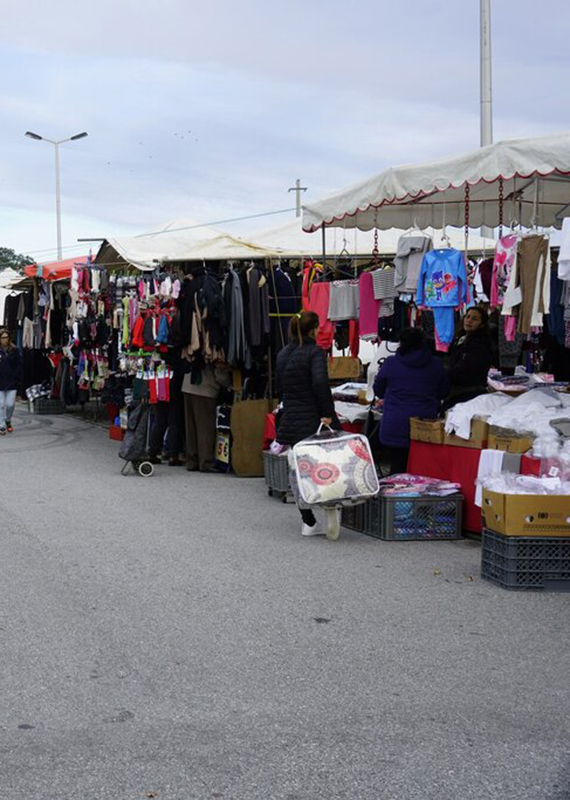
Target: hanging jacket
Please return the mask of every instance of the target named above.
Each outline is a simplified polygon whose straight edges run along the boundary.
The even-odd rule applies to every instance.
[[[428,307],[457,307],[469,301],[469,295],[464,255],[454,248],[431,250],[424,256],[418,281],[416,300],[417,305],[424,305]]]
[[[9,349],[0,348],[0,391],[7,391],[16,390],[20,388],[22,372],[22,358],[19,348],[13,347]]]
[[[319,427],[321,418],[328,417],[335,419],[334,404],[329,384],[326,353],[312,340],[306,338],[302,345],[290,344],[279,352],[277,359],[276,376],[276,387],[277,397],[283,402],[283,409],[279,419],[277,439],[280,443],[292,445],[316,433]]]
[[[393,356],[387,358],[379,371],[374,384],[374,392],[377,397],[384,399],[382,420],[379,436],[381,444],[394,447],[408,447],[410,442],[410,417],[435,418],[438,414],[440,401],[447,395],[449,385],[442,361],[438,358],[432,355],[426,344],[420,348],[402,355],[399,351]]]

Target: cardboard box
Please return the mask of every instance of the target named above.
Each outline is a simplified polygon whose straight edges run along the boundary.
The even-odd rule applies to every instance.
[[[410,436],[412,440],[436,444],[443,444],[445,432],[443,420],[433,419],[410,418]]]
[[[489,426],[489,436],[487,445],[487,449],[492,449],[499,450],[511,453],[525,453],[532,448],[533,444],[534,438],[531,434],[522,434],[512,430],[495,426]]]
[[[444,440],[444,444],[475,449],[487,449],[489,425],[483,418],[474,417],[471,422],[471,427],[470,438],[467,440],[452,434],[445,433]]]
[[[570,495],[510,495],[483,489],[482,511],[485,528],[507,536],[554,537],[570,537]]]

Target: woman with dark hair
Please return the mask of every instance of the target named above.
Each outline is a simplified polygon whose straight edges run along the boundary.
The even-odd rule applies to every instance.
[[[338,425],[334,409],[334,403],[329,384],[326,353],[316,343],[316,337],[319,326],[319,317],[312,311],[304,311],[292,317],[289,329],[289,344],[281,350],[277,357],[276,376],[276,387],[277,395],[283,406],[278,422],[277,441],[281,444],[292,446],[316,433],[320,425]],[[301,534],[307,536],[317,535],[321,533],[312,509],[300,509],[303,522]],[[330,539],[338,538],[339,530],[328,530],[327,535]]]
[[[487,310],[480,306],[476,306],[469,309],[463,317],[460,329],[451,346],[449,354],[448,372],[451,386],[449,394],[443,406],[447,409],[460,402],[465,402],[487,392],[487,376],[493,361],[493,347],[489,327]]]
[[[384,399],[382,420],[379,435],[380,443],[388,452],[391,474],[406,472],[410,441],[410,417],[437,418],[441,400],[447,395],[448,383],[442,361],[431,353],[430,349],[425,342],[422,330],[415,328],[407,328],[400,333],[400,345],[395,355],[387,358],[377,374],[374,385],[375,396]]]
[[[0,332],[0,435],[13,432],[12,419],[15,406],[17,392],[21,379],[22,361],[20,351],[12,343],[9,331],[1,327]]]

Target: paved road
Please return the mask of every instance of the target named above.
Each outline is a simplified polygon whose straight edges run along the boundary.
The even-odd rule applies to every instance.
[[[0,799],[5,800],[181,800],[214,798],[310,800],[320,798],[415,800],[538,800],[570,797],[569,595],[510,594],[478,580],[479,546],[472,541],[392,544],[349,533],[336,543],[300,538],[297,511],[267,497],[262,481],[197,475],[164,466],[153,478],[121,477],[117,448],[102,429],[69,417],[33,417],[19,410],[13,435],[0,441]]]

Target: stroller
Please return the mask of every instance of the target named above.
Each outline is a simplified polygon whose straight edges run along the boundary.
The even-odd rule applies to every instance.
[[[141,403],[130,411],[127,430],[118,454],[126,462],[121,471],[122,475],[126,476],[131,466],[141,477],[151,477],[154,472],[154,466],[148,459],[148,446],[150,431],[150,413],[147,403]]]

